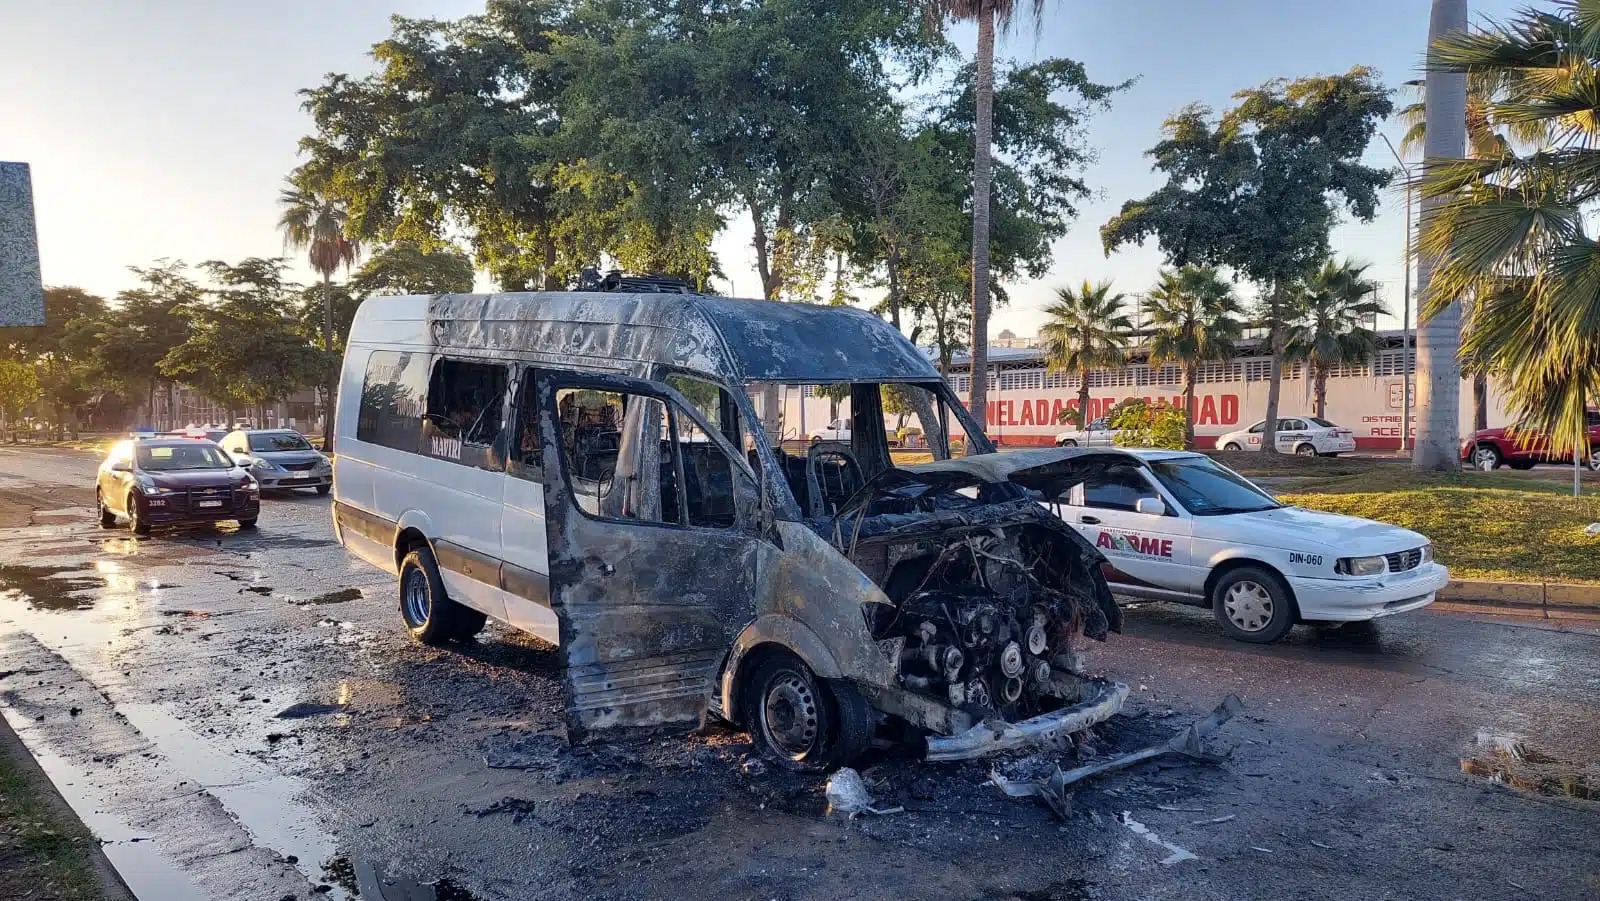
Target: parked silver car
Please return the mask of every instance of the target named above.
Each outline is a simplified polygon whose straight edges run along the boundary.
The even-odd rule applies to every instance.
[[[291,489],[312,488],[320,495],[328,494],[332,484],[332,468],[329,459],[312,447],[302,434],[288,429],[269,430],[238,430],[228,434],[220,443],[225,451],[240,465],[246,467],[264,489]]]

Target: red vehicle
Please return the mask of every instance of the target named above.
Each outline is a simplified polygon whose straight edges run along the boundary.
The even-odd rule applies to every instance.
[[[1492,428],[1478,431],[1464,441],[1461,451],[1461,460],[1480,470],[1489,471],[1504,465],[1524,470],[1541,463],[1571,465],[1572,455],[1555,455],[1548,452],[1548,444],[1540,433],[1512,428]],[[1587,447],[1581,450],[1590,469],[1600,472],[1600,412],[1588,411],[1587,416],[1588,426]]]

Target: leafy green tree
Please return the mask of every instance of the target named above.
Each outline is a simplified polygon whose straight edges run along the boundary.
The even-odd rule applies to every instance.
[[[1295,321],[1291,324],[1286,345],[1286,359],[1306,362],[1314,380],[1315,416],[1325,417],[1327,379],[1331,369],[1366,365],[1380,349],[1378,335],[1363,324],[1386,310],[1375,294],[1379,285],[1365,276],[1368,265],[1329,259],[1302,284],[1297,302]]]
[[[281,259],[250,258],[233,265],[211,260],[203,266],[220,287],[210,290],[210,299],[192,301],[186,310],[194,326],[186,341],[167,352],[159,367],[165,376],[193,386],[232,411],[246,409],[259,413],[261,408],[321,379],[328,367],[328,353],[311,346],[290,316],[289,289],[282,276],[287,263]]]
[[[1197,370],[1202,363],[1224,361],[1232,357],[1243,328],[1241,306],[1231,283],[1221,277],[1216,268],[1189,265],[1177,270],[1163,270],[1144,307],[1151,328],[1149,361],[1152,366],[1173,363],[1183,368],[1184,447],[1194,446],[1195,390]]]
[[[76,287],[50,287],[45,290],[45,322],[43,326],[2,330],[0,344],[10,358],[38,363],[38,377],[43,399],[49,406],[59,435],[64,428],[76,437],[80,408],[92,397],[100,381],[98,372],[91,364],[94,333],[107,311],[104,299]]]
[[[1235,95],[1236,105],[1217,118],[1205,106],[1188,106],[1165,122],[1163,139],[1149,152],[1167,183],[1143,199],[1126,201],[1118,215],[1100,229],[1106,254],[1154,236],[1170,265],[1227,266],[1259,285],[1258,321],[1268,328],[1272,362],[1262,452],[1275,452],[1275,431],[1281,387],[1281,370],[1294,284],[1301,276],[1328,256],[1329,234],[1341,207],[1359,221],[1370,221],[1376,214],[1379,189],[1388,183],[1391,173],[1361,164],[1362,155],[1381,121],[1393,111],[1389,92],[1366,67],[1356,67],[1342,75],[1273,80]]]
[[[144,397],[143,416],[147,418],[153,417],[155,391],[169,382],[159,365],[172,349],[186,341],[192,328],[187,310],[202,297],[200,286],[189,277],[186,265],[180,260],[161,259],[148,268],[130,267],[142,286],[118,292],[112,307],[93,334],[93,366],[127,398]]]
[[[1586,408],[1600,393],[1600,305],[1600,246],[1588,233],[1585,211],[1600,195],[1600,107],[1593,90],[1595,68],[1600,62],[1600,22],[1588,2],[1525,10],[1476,32],[1459,31],[1434,42],[1428,56],[1429,79],[1447,76],[1488,79],[1506,87],[1487,104],[1490,121],[1515,122],[1542,138],[1537,153],[1458,159],[1463,150],[1432,152],[1421,184],[1426,212],[1419,237],[1419,265],[1432,264],[1419,305],[1423,319],[1447,323],[1458,299],[1469,299],[1461,355],[1479,363],[1505,386],[1510,415],[1546,436],[1554,454],[1586,447]]]
[[[1126,348],[1134,326],[1125,311],[1125,294],[1113,294],[1111,282],[1105,281],[1095,284],[1085,281],[1079,289],[1056,288],[1056,300],[1043,309],[1046,321],[1038,331],[1048,371],[1069,371],[1077,374],[1080,382],[1076,411],[1081,422],[1087,415],[1090,393],[1088,376],[1091,371],[1120,365],[1124,361]]]
[[[0,418],[8,428],[21,413],[39,398],[41,393],[34,367],[24,362],[9,359],[0,361]]]
[[[381,295],[460,293],[473,291],[474,273],[470,258],[453,245],[446,244],[426,248],[413,241],[399,241],[382,248],[371,255],[349,281],[349,292],[357,297]]]
[[[1119,446],[1149,448],[1183,449],[1193,433],[1184,411],[1164,401],[1150,403],[1139,397],[1130,397],[1116,404],[1106,416],[1108,426],[1116,432],[1115,443]]]
[[[348,211],[345,203],[316,186],[314,176],[299,172],[280,193],[279,202],[282,209],[278,224],[286,247],[306,251],[309,264],[322,278],[323,303],[322,347],[330,364],[323,383],[324,411],[324,449],[333,450],[333,413],[339,375],[337,359],[334,355],[334,311],[332,277],[341,268],[349,269],[360,255],[360,242],[347,234]]]

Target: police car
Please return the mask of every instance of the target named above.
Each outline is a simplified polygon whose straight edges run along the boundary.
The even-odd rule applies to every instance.
[[[1285,506],[1241,475],[1200,453],[1162,450],[1122,449],[1079,453],[1117,456],[1085,470],[1089,476],[1044,502],[1107,557],[1106,575],[1115,594],[1209,606],[1224,631],[1236,640],[1265,643],[1275,641],[1300,622],[1335,623],[1364,620],[1414,610],[1430,604],[1449,578],[1447,569],[1436,561],[1429,539],[1415,532],[1370,520]]]
[[[1338,426],[1327,420],[1315,417],[1280,417],[1275,435],[1276,448],[1280,452],[1308,456],[1332,456],[1356,450],[1356,444],[1353,431]],[[1265,429],[1265,420],[1261,420],[1246,429],[1230,432],[1217,438],[1215,446],[1226,451],[1259,450]]]

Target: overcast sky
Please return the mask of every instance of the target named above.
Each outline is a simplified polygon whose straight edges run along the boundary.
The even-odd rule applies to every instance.
[[[366,73],[369,46],[388,35],[390,14],[452,18],[482,10],[481,0],[282,0],[260,4],[188,0],[57,0],[9,4],[0,33],[0,157],[32,163],[44,278],[48,285],[78,285],[108,296],[131,283],[126,267],[169,256],[194,261],[280,254],[275,199],[283,177],[297,162],[296,140],[311,126],[295,91],[318,84],[327,71]],[[1091,77],[1102,82],[1140,79],[1090,125],[1089,137],[1099,157],[1086,176],[1096,195],[1055,250],[1053,271],[1039,282],[1011,286],[1013,302],[996,313],[993,329],[1032,335],[1053,287],[1109,277],[1130,294],[1150,287],[1161,259],[1153,247],[1125,250],[1108,259],[1101,253],[1097,229],[1127,199],[1144,195],[1160,183],[1143,152],[1158,139],[1161,120],[1187,102],[1226,107],[1233,92],[1273,77],[1342,72],[1359,63],[1376,67],[1390,84],[1414,78],[1426,35],[1429,0],[1345,0],[1317,3],[1294,0],[1054,0],[1038,35],[1027,25],[1002,40],[1000,55],[1023,60],[1062,55],[1084,60]],[[1374,224],[1344,223],[1334,234],[1335,251],[1370,263],[1394,315],[1400,311],[1404,203],[1392,192]],[[748,229],[739,218],[715,246],[737,294],[759,293]],[[1505,15],[1512,2],[1475,3],[1472,14]],[[1393,164],[1387,148],[1375,141],[1368,163]],[[970,32],[955,35],[970,52]]]

